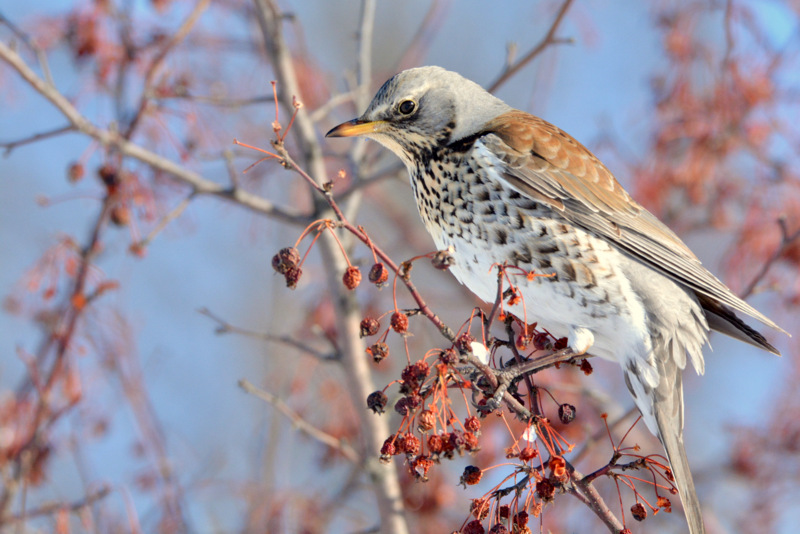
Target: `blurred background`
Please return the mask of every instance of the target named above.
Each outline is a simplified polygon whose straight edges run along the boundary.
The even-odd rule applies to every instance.
[[[187,187],[132,160],[122,166],[136,181],[129,223],[106,227],[88,280],[118,282],[83,314],[71,349],[81,400],[52,426],[42,479],[32,482],[1,511],[8,516],[51,503],[77,503],[102,486],[111,492],[91,507],[92,521],[79,513],[65,523],[72,532],[170,531],[163,523],[164,488],[178,491],[189,532],[370,532],[378,522],[370,485],[331,449],[299,433],[275,407],[243,392],[236,383],[243,378],[277,395],[306,420],[337,437],[357,440],[359,409],[348,397],[341,367],[255,335],[219,334],[216,318],[251,332],[293,336],[324,352],[332,350],[333,318],[319,255],[312,249],[300,287],[291,292],[269,266],[272,255],[298,238],[302,229],[213,196],[199,196],[139,254],[129,250],[188,195]],[[800,4],[788,1],[606,2],[574,1],[555,34],[559,39],[496,90],[500,98],[559,126],[598,154],[626,188],[677,231],[710,269],[790,332],[796,333],[798,243],[781,245],[780,215],[790,235],[798,227]],[[0,61],[0,288],[5,305],[0,315],[0,448],[14,440],[15,421],[26,412],[14,401],[47,334],[52,314],[69,296],[69,258],[89,239],[105,190],[96,173],[110,156],[84,135],[68,133],[13,147],[7,144],[66,125],[65,117]],[[798,376],[796,340],[766,333],[786,357],[778,358],[714,335],[704,377],[686,376],[686,442],[710,532],[794,532],[800,519],[797,504],[800,403],[791,386]],[[221,185],[231,184],[224,153],[228,152],[242,188],[280,204],[306,211],[311,203],[307,185],[272,161],[241,174],[258,156],[232,145],[233,138],[268,149],[275,112],[270,81],[274,79],[249,2],[212,1],[160,69],[150,115],[131,139]],[[56,87],[89,119],[102,128],[121,126],[137,108],[146,61],[119,75],[125,35],[147,56],[177,30],[197,4],[178,0],[0,2],[0,40],[11,43],[41,77],[36,59],[19,36],[24,33],[45,52]],[[439,64],[489,87],[504,67],[541,42],[562,2],[408,1],[376,4],[369,95],[390,75],[409,66]],[[354,85],[361,1],[280,1],[306,110],[316,110]],[[387,152],[368,144],[365,157],[376,180],[365,188],[355,220],[398,261],[433,250],[415,211],[405,172]],[[488,490],[456,487],[459,472],[474,459],[458,459],[426,485],[402,482],[414,532],[456,531],[468,514],[468,500]],[[457,327],[478,303],[447,274],[419,266],[414,280],[445,322]],[[592,391],[599,410],[618,416],[633,406],[615,366],[596,361],[593,376],[565,381]],[[575,507],[565,516],[558,504],[544,511],[544,531],[587,532],[603,528],[588,511]],[[395,360],[372,366],[379,389],[395,378],[404,361],[402,341],[390,338]],[[680,532],[685,526],[678,506],[674,513],[631,526],[635,532]],[[391,290],[358,289],[359,304],[377,315],[392,308]],[[362,112],[344,98],[328,114],[319,113],[318,134]],[[324,140],[329,176],[348,166],[349,141]],[[443,345],[434,329],[420,321],[409,344],[412,352]],[[51,514],[27,520],[19,532],[50,532],[64,520]],[[635,442],[660,453],[658,443],[637,427]],[[499,434],[484,445],[485,460],[505,446]],[[369,268],[370,251],[356,247],[351,258]],[[67,179],[74,162],[86,169],[82,181]],[[605,495],[614,495],[613,482],[600,483]],[[0,464],[6,482],[12,476],[5,458]]]

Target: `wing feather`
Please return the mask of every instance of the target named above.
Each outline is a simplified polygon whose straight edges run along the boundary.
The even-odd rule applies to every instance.
[[[632,256],[696,292],[726,305],[735,310],[748,315],[777,330],[784,331],[767,317],[739,298],[703,266],[699,260],[675,233],[629,196],[606,167],[587,149],[568,134],[542,119],[520,111],[511,111],[485,124],[484,134],[478,141],[505,162],[506,170],[502,177],[509,187],[536,201],[545,202],[559,210],[564,218],[588,231],[607,239]]]

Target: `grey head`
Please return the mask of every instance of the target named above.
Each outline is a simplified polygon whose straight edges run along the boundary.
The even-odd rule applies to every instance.
[[[379,90],[365,112],[358,118],[338,126],[328,132],[327,137],[365,136],[377,141],[392,151],[410,166],[425,153],[477,133],[486,122],[513,109],[501,100],[490,94],[477,84],[455,73],[436,66],[427,66],[403,71],[390,78]]]

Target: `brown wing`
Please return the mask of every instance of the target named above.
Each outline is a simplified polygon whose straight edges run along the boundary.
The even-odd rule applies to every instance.
[[[575,224],[614,243],[625,251],[653,268],[697,292],[750,316],[773,328],[783,331],[775,323],[732,293],[727,287],[705,268],[679,237],[649,212],[633,200],[603,164],[587,149],[568,134],[542,119],[520,111],[513,111],[499,116],[485,125],[481,142],[507,164],[503,178],[513,189],[537,201],[546,202],[561,212],[563,217]]]

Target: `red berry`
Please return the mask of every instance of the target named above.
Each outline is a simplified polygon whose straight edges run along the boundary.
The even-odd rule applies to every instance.
[[[481,469],[476,466],[467,466],[461,476],[460,483],[466,486],[469,485],[474,485],[480,482],[483,473]]]
[[[298,267],[290,267],[283,276],[285,276],[286,284],[289,289],[295,289],[300,278],[302,274],[302,270]]]
[[[299,253],[295,247],[287,247],[280,250],[272,259],[272,267],[277,272],[285,275],[289,269],[297,267],[301,260]]]
[[[389,349],[387,344],[382,342],[378,342],[367,348],[366,351],[373,359],[376,363],[379,363],[389,355]]]
[[[638,521],[643,521],[647,516],[647,511],[644,506],[640,503],[635,503],[631,508],[631,513],[634,519]]]
[[[399,334],[403,334],[407,333],[409,324],[408,317],[404,312],[397,311],[392,314],[391,319],[391,325],[394,330]]]
[[[559,405],[558,413],[560,421],[564,424],[568,424],[573,421],[576,415],[576,410],[575,406],[566,403]]]
[[[377,334],[380,328],[380,323],[377,319],[370,317],[366,317],[361,321],[360,326],[360,337],[364,337],[371,336]]]
[[[345,286],[348,290],[354,290],[360,284],[362,277],[361,273],[358,267],[350,265],[346,270],[343,276],[343,282]]]
[[[388,279],[389,272],[383,263],[376,263],[370,269],[368,277],[371,283],[375,284],[379,287],[383,287],[386,283]]]

